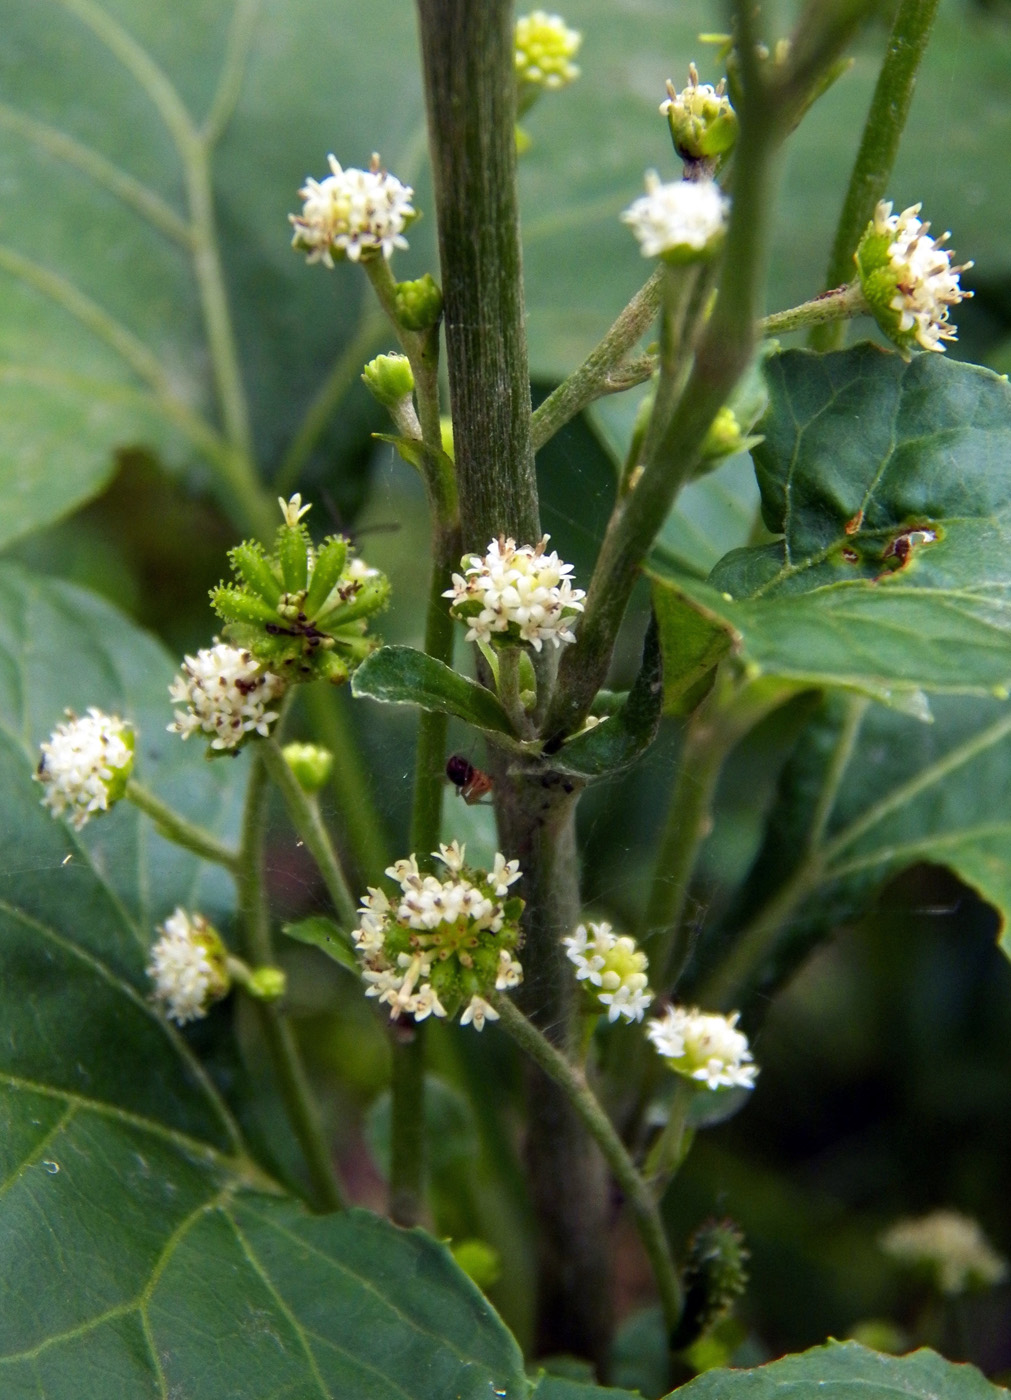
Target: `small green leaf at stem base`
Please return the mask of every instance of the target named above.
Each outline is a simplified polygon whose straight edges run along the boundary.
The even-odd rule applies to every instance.
[[[388,646],[377,651],[356,670],[352,683],[352,691],[355,696],[364,696],[385,703],[414,705],[422,709],[446,713],[488,731],[511,736],[513,729],[505,710],[493,694],[477,683],[461,675],[445,664],[413,648],[402,646]]]

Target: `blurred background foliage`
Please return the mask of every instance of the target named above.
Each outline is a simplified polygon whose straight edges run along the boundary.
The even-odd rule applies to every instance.
[[[1011,970],[995,948],[996,916],[942,871],[920,867],[889,886],[870,915],[819,950],[770,1005],[748,1008],[762,1074],[746,1112],[701,1135],[668,1205],[676,1240],[712,1212],[733,1215],[749,1238],[753,1287],[721,1344],[740,1361],[800,1349],[878,1318],[997,1374],[1011,1372],[1011,1287],[939,1309],[900,1276],[878,1248],[880,1231],[897,1217],[949,1205],[978,1218],[999,1250],[1011,1255],[1006,1149],[1011,1108]],[[196,290],[184,249],[93,179],[52,140],[58,130],[146,183],[170,209],[183,210],[180,162],[148,96],[89,28],[90,0],[0,0],[0,486],[5,556],[104,593],[179,652],[206,644],[214,628],[205,597],[248,519],[185,431],[129,394],[144,377],[25,263],[67,281],[118,321],[161,368],[163,392],[214,423],[216,412]],[[264,498],[299,487],[314,503],[314,529],[349,528],[394,584],[385,640],[419,643],[428,563],[423,491],[409,469],[369,435],[385,425],[357,379],[362,361],[390,343],[353,268],[308,268],[290,252],[286,218],[306,173],[324,174],[326,153],[363,165],[374,148],[430,209],[412,7],[324,0],[265,0],[251,17],[249,63],[213,165],[219,231]],[[565,0],[565,20],[584,32],[580,82],[530,113],[521,182],[532,376],[539,397],[581,359],[644,277],[645,266],[617,215],[639,192],[645,167],[672,176],[676,161],[657,109],[667,76],[681,83],[693,58],[707,81],[720,76],[698,34],[724,23],[708,0]],[[956,356],[1011,370],[1011,7],[1003,0],[944,0],[889,193],[899,208],[921,199],[935,229],[951,227],[959,257],[975,259]],[[440,1026],[434,1029],[429,1176],[437,1232],[491,1243],[502,1257],[502,1278],[489,1292],[522,1339],[529,1333],[531,1265],[522,1174],[511,1130],[518,1118],[518,1075],[505,1045]],[[343,974],[300,949],[290,955],[293,1003],[354,1195],[381,1207],[388,1066],[386,1031]],[[885,4],[845,75],[802,123],[784,161],[767,309],[789,306],[819,291],[830,238],[888,29]],[[620,924],[639,913],[679,742],[669,721],[646,762],[588,792],[581,811],[587,908]],[[637,396],[603,402],[540,453],[543,525],[582,583],[589,577]],[[698,923],[723,908],[751,862],[796,725],[779,715],[751,735],[728,763],[695,897]],[[233,8],[224,0],[105,0],[105,9],[154,55],[197,116],[211,105]],[[378,839],[404,849],[414,727],[410,713],[337,695],[314,700],[295,725],[345,737],[345,753],[373,773]],[[687,491],[662,537],[670,550],[702,574],[750,531],[757,496],[748,460],[733,460]],[[625,1316],[623,1380],[650,1388],[648,1289],[632,1242],[619,1255]],[[279,820],[271,854],[272,882],[283,919],[326,907],[308,861]],[[449,799],[447,828],[479,853],[494,846],[491,812]],[[436,268],[430,211],[396,261],[401,278]],[[613,680],[627,683],[636,663],[647,601],[638,595]],[[258,1137],[277,1157],[276,1106],[257,1105]],[[764,6],[769,37],[787,28],[789,4]],[[502,1086],[498,1105],[468,1091],[491,1076]],[[240,1043],[255,1057],[255,1042],[240,1017]],[[454,739],[477,762],[471,738]]]

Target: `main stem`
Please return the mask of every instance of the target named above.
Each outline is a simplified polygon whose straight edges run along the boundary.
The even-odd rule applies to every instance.
[[[515,164],[516,107],[513,15],[510,0],[418,0],[431,155],[439,228],[446,340],[463,547],[484,551],[489,540],[503,534],[528,544],[540,538],[540,525],[533,455]],[[566,1096],[537,1070],[529,1083],[528,1167],[540,1238],[537,1344],[541,1353],[565,1351],[593,1358],[603,1370],[611,1327],[608,1269],[606,1185],[599,1160]],[[574,927],[579,915],[578,867],[574,830],[575,790],[571,784],[542,786],[539,772],[511,771],[504,755],[493,756],[501,847],[524,870],[526,1002],[534,1019],[564,1043],[570,1036],[572,980],[561,965],[560,937]]]
[[[327,1141],[323,1133],[301,1055],[287,1017],[276,1002],[253,1001],[289,1120],[302,1150],[316,1203],[327,1212],[340,1209],[345,1205]],[[275,963],[263,877],[263,850],[268,790],[264,762],[254,743],[244,814],[238,877],[239,903],[243,924],[243,956],[252,967]]]

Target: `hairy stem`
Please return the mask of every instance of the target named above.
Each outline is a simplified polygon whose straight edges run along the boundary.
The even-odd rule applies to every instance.
[[[605,336],[580,366],[542,402],[531,418],[532,446],[536,452],[567,423],[596,398],[615,391],[611,386],[612,376],[627,353],[651,326],[660,304],[663,267],[657,267],[644,285],[619,315]]]
[[[570,1063],[522,1013],[505,994],[495,992],[491,997],[502,1027],[560,1090],[598,1146],[629,1206],[656,1281],[666,1328],[670,1335],[675,1331],[682,1312],[682,1294],[679,1279],[655,1199],[631,1159],[601,1105],[589,1087],[581,1071]],[[592,1288],[596,1283],[584,1278],[584,1286]]]
[[[800,305],[765,317],[760,323],[760,330],[763,337],[773,337],[809,327],[845,321],[868,312],[869,308],[858,281],[849,285],[838,287]]]
[[[879,200],[884,196],[908,116],[919,66],[924,55],[940,0],[901,0],[895,19],[854,164],[838,224],[826,275],[826,285],[831,287],[852,277],[854,252]],[[813,330],[811,346],[822,351],[840,348],[845,340],[845,322]]]
[[[530,400],[515,171],[516,104],[512,5],[509,0],[417,0],[440,246],[447,354],[464,548],[481,548],[501,533],[528,542],[541,537],[530,429]]]
[[[220,841],[210,832],[185,818],[132,777],[127,783],[125,797],[152,819],[158,832],[168,840],[192,852],[202,858],[222,866],[235,875],[239,872],[239,852]]]
[[[317,1206],[326,1211],[342,1209],[344,1203],[329,1147],[323,1132],[302,1058],[290,1023],[277,1002],[253,1002],[291,1127],[302,1151]],[[263,878],[263,850],[268,789],[262,744],[252,745],[251,768],[246,797],[238,871],[239,905],[242,917],[243,955],[251,966],[273,965],[276,961],[270,931],[270,923]]]

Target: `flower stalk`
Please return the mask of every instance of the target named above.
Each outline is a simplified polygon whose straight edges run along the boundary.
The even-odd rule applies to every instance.
[[[239,870],[239,852],[222,842],[204,828],[188,820],[134,778],[127,781],[124,796],[153,821],[158,832],[168,840],[203,859],[222,866],[235,876]]]

